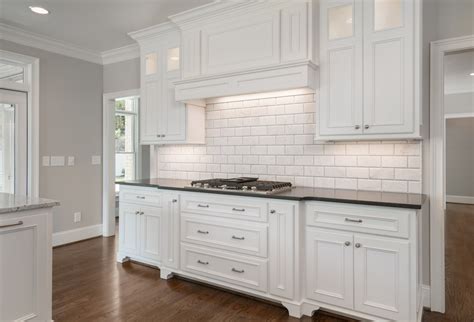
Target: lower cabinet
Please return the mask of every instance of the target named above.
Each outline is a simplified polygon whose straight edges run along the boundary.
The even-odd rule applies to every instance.
[[[177,193],[167,192],[163,194],[163,225],[162,264],[167,267],[177,269],[179,266],[179,253],[180,239],[179,235],[180,219],[180,195]]]

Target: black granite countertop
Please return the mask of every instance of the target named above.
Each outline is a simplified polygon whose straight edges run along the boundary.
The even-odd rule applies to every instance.
[[[306,200],[334,202],[381,206],[415,209],[420,209],[426,200],[426,196],[421,194],[384,192],[352,190],[316,188],[300,187],[295,187],[290,191],[283,192],[275,194],[255,194],[243,192],[224,190],[207,190],[194,188],[189,185],[191,181],[187,180],[167,179],[152,178],[152,179],[131,180],[115,182],[118,184],[148,187],[154,187],[164,189],[196,192],[248,196],[253,197],[279,199],[302,201]]]

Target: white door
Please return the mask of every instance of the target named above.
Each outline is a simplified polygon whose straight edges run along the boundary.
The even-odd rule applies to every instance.
[[[182,141],[186,139],[186,108],[184,103],[175,101],[175,89],[172,83],[175,79],[166,79],[164,88],[163,89],[163,100],[162,109],[160,114],[164,121],[162,125],[161,130],[164,136],[161,140],[166,141]]]
[[[163,212],[163,243],[162,247],[163,261],[164,266],[178,269],[179,253],[179,234],[180,208],[179,195],[174,193],[165,193],[163,196],[164,203]]]
[[[364,6],[364,133],[373,134],[406,133],[413,132],[414,128],[414,12],[415,1],[395,0],[388,1],[384,0],[366,0]]]
[[[273,202],[269,204],[270,213],[269,216],[269,266],[270,278],[269,276],[270,290],[271,294],[288,298],[293,298],[294,294],[294,270],[295,260],[294,255],[296,251],[294,247],[295,206],[291,204]]]
[[[320,33],[321,45],[320,68],[320,97],[319,120],[319,135],[339,135],[362,134],[362,108],[363,104],[362,89],[363,76],[362,53],[362,2],[351,0],[321,0],[321,29]]]
[[[410,302],[416,299],[410,299],[409,284],[410,284],[409,243],[407,240],[397,240],[380,237],[360,235],[355,235],[354,240],[354,273],[355,281],[354,285],[355,303],[355,309],[358,311],[398,321],[410,321],[409,306]]]
[[[28,174],[27,145],[27,93],[7,90],[0,90],[0,192],[11,193],[22,195],[27,195],[27,178]]]
[[[314,300],[351,309],[353,308],[353,237],[352,233],[337,232],[319,229],[307,229],[306,242],[307,283],[306,286],[307,297]]]
[[[140,210],[139,206],[135,205],[127,205],[120,203],[120,212],[119,229],[120,250],[129,254],[138,254],[139,244],[139,224]]]
[[[51,293],[51,247],[48,243],[48,214],[42,214],[28,217],[4,219],[0,218],[0,321],[23,321],[27,320],[42,321],[51,320],[51,297],[43,296]]]
[[[149,207],[141,207],[140,216],[140,225],[139,233],[140,243],[140,256],[154,261],[158,261],[161,259],[162,231],[162,218],[161,209],[157,208]]]

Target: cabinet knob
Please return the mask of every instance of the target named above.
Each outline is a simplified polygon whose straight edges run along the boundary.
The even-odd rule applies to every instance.
[[[172,202],[175,203],[177,202],[177,199],[172,199]]]
[[[344,244],[346,245],[344,246],[349,246],[352,244],[348,241],[347,240]]]
[[[140,214],[140,211],[136,211],[135,214],[138,215]]]
[[[273,209],[271,210],[270,211],[271,214],[273,214],[277,212]]]
[[[357,130],[360,129],[360,125],[355,125],[355,129]]]
[[[140,215],[144,215],[144,212],[140,212]]]
[[[365,125],[364,127],[365,129],[369,129],[370,126],[369,125]]]
[[[166,137],[165,133],[164,135],[163,133],[162,137]]]
[[[360,243],[356,243],[355,246],[356,248],[360,248],[362,245]]]

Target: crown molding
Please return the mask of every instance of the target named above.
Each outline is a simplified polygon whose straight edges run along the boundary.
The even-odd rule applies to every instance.
[[[165,22],[160,24],[152,26],[136,31],[128,33],[130,37],[138,42],[161,36],[168,35],[175,32],[178,32],[179,30],[175,24],[171,22]]]
[[[14,42],[23,45],[36,48],[55,53],[98,64],[102,64],[102,57],[100,53],[84,49],[72,44],[68,43],[52,38],[41,35],[2,23],[0,23],[0,29],[1,39]]]
[[[132,59],[138,58],[140,54],[138,44],[132,44],[130,45],[105,51],[101,53],[102,59],[102,64],[105,65],[115,63]]]

